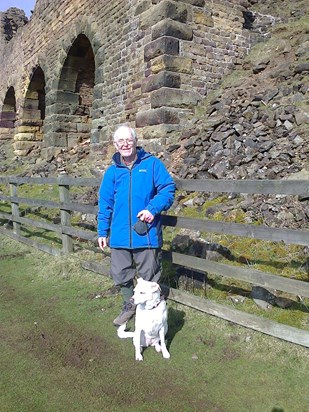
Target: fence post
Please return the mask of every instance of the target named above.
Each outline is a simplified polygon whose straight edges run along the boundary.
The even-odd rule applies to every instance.
[[[18,217],[20,216],[19,209],[19,203],[11,201],[11,209],[13,217],[13,232],[17,235],[19,236],[21,231],[21,224],[17,222],[14,221],[14,216]],[[11,183],[9,184],[10,188],[10,196],[15,197],[17,197],[17,192],[18,184],[16,183]]]
[[[70,235],[62,234],[62,247],[63,251],[65,254],[74,252],[73,251],[73,243],[72,238]],[[66,185],[59,183],[59,192],[60,202],[67,203],[69,203],[70,199],[69,190],[69,185]],[[61,225],[64,226],[71,226],[71,212],[63,209],[61,209],[61,204],[60,207],[60,211]]]

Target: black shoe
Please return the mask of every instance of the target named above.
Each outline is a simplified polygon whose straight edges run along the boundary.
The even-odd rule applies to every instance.
[[[120,313],[118,317],[114,319],[113,323],[115,326],[119,326],[124,324],[128,322],[135,314],[136,310],[136,305],[131,302],[129,302],[124,304],[122,312]]]

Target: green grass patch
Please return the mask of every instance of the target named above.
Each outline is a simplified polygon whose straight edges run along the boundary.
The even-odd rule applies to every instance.
[[[35,411],[176,411],[223,411],[230,412],[267,410],[304,411],[309,408],[309,398],[303,384],[309,380],[308,360],[309,356],[306,349],[254,332],[176,304],[169,302],[169,323],[168,344],[172,359],[166,361],[150,347],[144,352],[144,363],[134,361],[134,349],[131,341],[118,339],[111,320],[118,314],[121,303],[121,296],[110,294],[112,283],[110,279],[83,270],[80,265],[81,259],[91,259],[91,255],[84,253],[57,258],[40,252],[0,235],[1,274],[0,279],[0,367],[2,371],[0,379],[0,411],[20,412]]]

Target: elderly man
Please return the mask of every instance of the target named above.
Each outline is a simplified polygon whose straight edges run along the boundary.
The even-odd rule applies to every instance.
[[[170,208],[174,199],[175,185],[163,162],[142,148],[137,146],[137,138],[135,130],[125,124],[119,126],[116,130],[113,137],[113,143],[117,151],[113,157],[113,163],[105,172],[98,194],[98,245],[103,250],[108,244],[108,236],[111,250],[111,275],[115,284],[120,286],[124,302],[123,309],[119,316],[113,321],[116,326],[126,323],[135,313],[135,306],[130,300],[133,294],[133,280],[136,274],[145,280],[158,282],[161,275],[161,261],[162,233],[160,218],[160,213]]]

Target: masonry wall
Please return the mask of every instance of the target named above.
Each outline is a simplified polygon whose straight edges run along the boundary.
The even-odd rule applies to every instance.
[[[190,125],[196,106],[246,54],[250,45],[248,32],[243,27],[245,1],[227,0],[208,1],[202,0],[77,0],[37,0],[34,12],[29,22],[19,29],[9,41],[5,38],[3,29],[0,38],[0,51],[3,63],[0,69],[0,138],[11,138],[16,154],[25,155],[34,151],[47,158],[63,148],[77,145],[89,139],[93,154],[104,155],[113,130],[119,122],[128,122],[136,128],[144,146],[156,152],[160,151],[162,145],[175,143]]]

